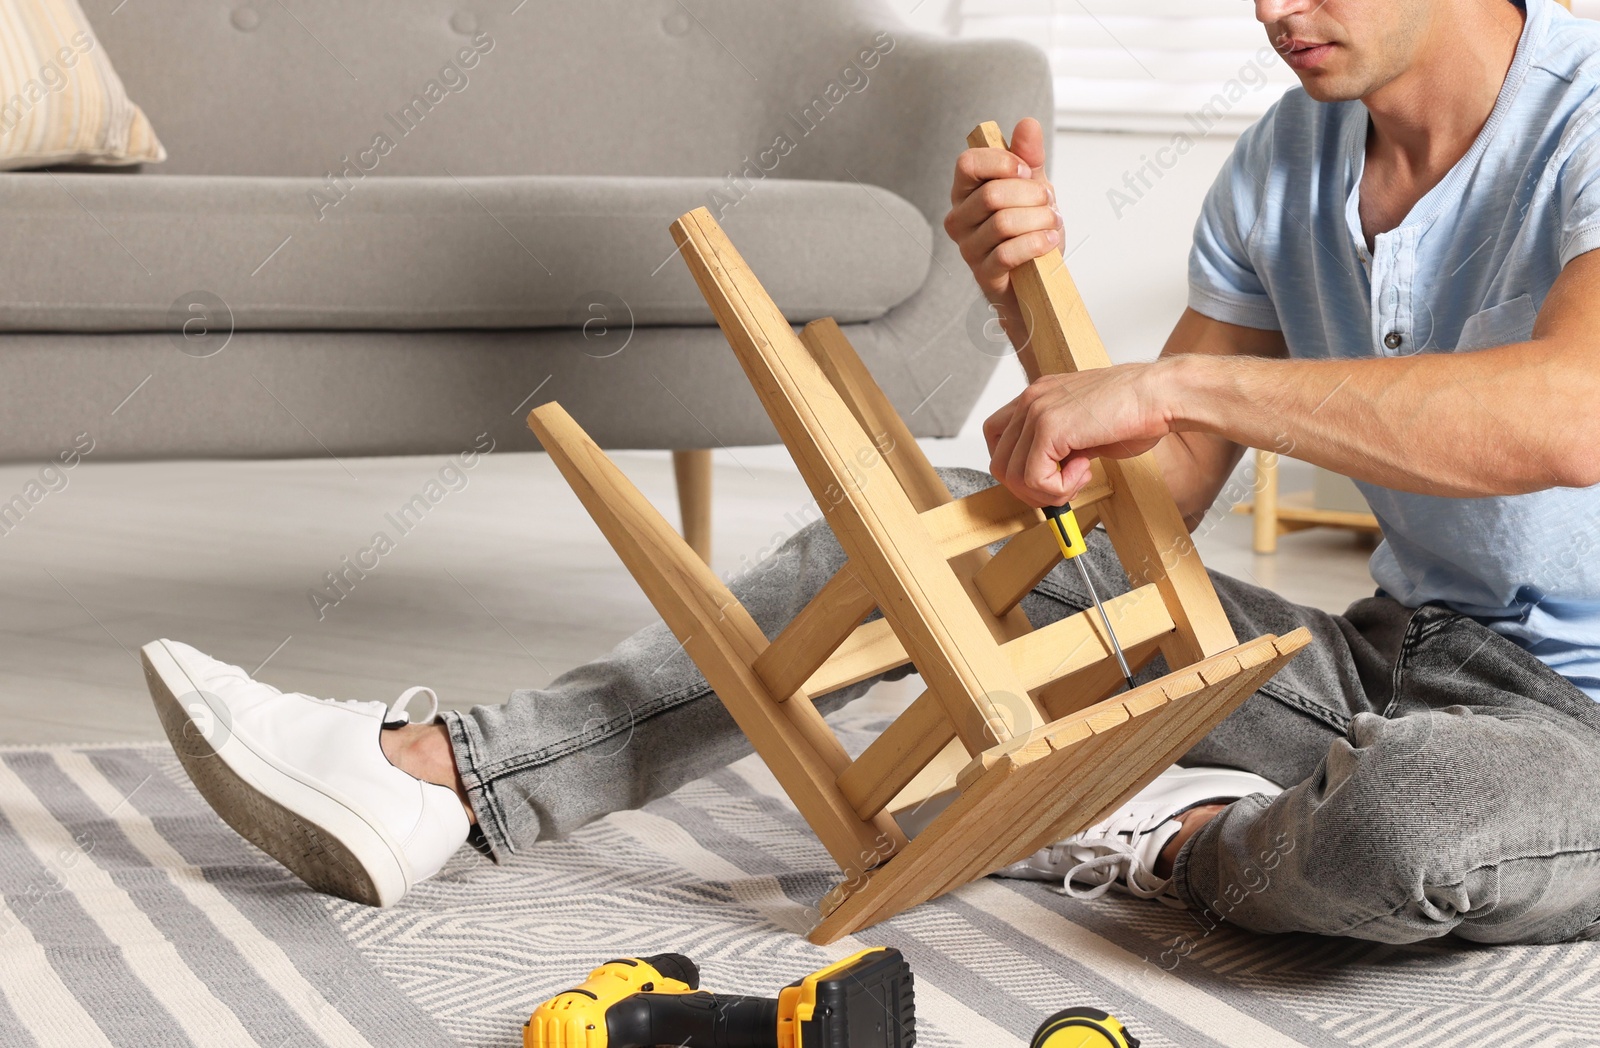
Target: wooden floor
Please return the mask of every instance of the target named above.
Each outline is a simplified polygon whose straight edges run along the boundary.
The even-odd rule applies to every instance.
[[[652,619],[650,608],[545,456],[498,453],[481,458],[454,486],[439,481],[446,457],[261,462],[83,463],[0,539],[0,744],[157,739],[160,733],[136,661],[138,646],[157,637],[177,638],[250,670],[279,687],[327,697],[389,700],[411,684],[430,684],[452,708],[502,701],[513,687],[539,687]],[[1364,550],[1345,534],[1318,531],[1285,537],[1275,558],[1250,553],[1249,518],[1216,516],[1204,526],[1199,545],[1210,566],[1279,590],[1295,600],[1335,610],[1371,591]],[[716,472],[714,568],[730,577],[815,515],[815,506],[794,472],[720,465]],[[670,465],[665,456],[631,454],[617,460],[671,520],[677,520]],[[394,544],[362,578],[348,571],[341,595],[324,576],[357,565],[380,531]],[[0,465],[0,503],[39,478],[38,466]],[[392,519],[414,496],[438,498],[403,534]],[[339,601],[316,608],[313,591]]]

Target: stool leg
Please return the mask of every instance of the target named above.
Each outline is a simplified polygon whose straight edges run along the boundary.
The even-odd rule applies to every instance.
[[[849,757],[807,697],[799,694],[782,703],[769,693],[752,666],[768,642],[746,609],[557,402],[553,402],[534,409],[527,422],[615,551],[805,818],[843,870],[853,875],[882,862],[905,842],[889,815],[860,819],[835,782]]]

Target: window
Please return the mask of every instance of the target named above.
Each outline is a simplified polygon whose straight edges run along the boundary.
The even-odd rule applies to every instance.
[[[1065,130],[1189,132],[1217,130],[1235,134],[1254,121],[1297,79],[1275,55],[1261,55],[1267,40],[1248,0],[949,0],[947,19],[954,35],[969,37],[1013,37],[1030,41],[1048,53],[1054,73],[1058,128]],[[1571,10],[1580,17],[1600,20],[1600,0],[1571,0]]]
[[[1034,43],[1048,53],[1054,74],[1057,127],[1066,130],[1184,132],[1194,135],[1215,131],[1236,133],[1260,117],[1285,89],[1298,81],[1270,48],[1250,4],[1239,0],[954,0],[950,16],[956,35],[1016,37]]]
[[[1276,56],[1261,52],[1267,41],[1250,3],[1239,0],[952,0],[948,17],[957,36],[1001,36],[1025,39],[1047,51],[1054,71],[1058,129],[1067,130],[1237,133],[1259,117],[1296,79]],[[1600,0],[1572,0],[1571,8],[1579,17],[1600,18]]]

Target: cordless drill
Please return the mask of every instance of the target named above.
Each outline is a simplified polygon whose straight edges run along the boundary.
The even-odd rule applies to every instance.
[[[584,983],[540,1005],[524,1026],[524,1048],[653,1048],[660,1045],[691,1045],[697,1048],[913,1048],[915,1031],[912,971],[897,949],[867,949],[783,987],[775,999],[715,994],[699,990],[699,969],[689,958],[676,954],[613,960],[595,969]]]

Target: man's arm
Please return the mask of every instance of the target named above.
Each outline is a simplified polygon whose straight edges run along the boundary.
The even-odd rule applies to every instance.
[[[1155,457],[1189,530],[1197,527],[1220,493],[1247,447],[1219,433],[1190,429],[1169,433],[1155,446]],[[1163,360],[1187,354],[1214,360],[1243,356],[1277,358],[1288,356],[1281,332],[1227,324],[1186,308],[1160,354]],[[1267,443],[1254,446],[1283,451],[1281,435],[1276,435]]]
[[[1600,454],[1594,451],[1600,420],[1600,252],[1592,252],[1569,263],[1547,297],[1530,341],[1486,350],[1353,360],[1293,360],[1196,353],[1170,354],[1155,362],[1039,379],[1009,407],[995,449],[995,475],[1015,493],[1036,504],[1061,502],[1082,487],[1091,457],[1135,455],[1171,435],[1199,434],[1245,446],[1279,448],[1316,465],[1382,486],[1437,496],[1472,497],[1521,494],[1559,486],[1582,487],[1600,483]]]

